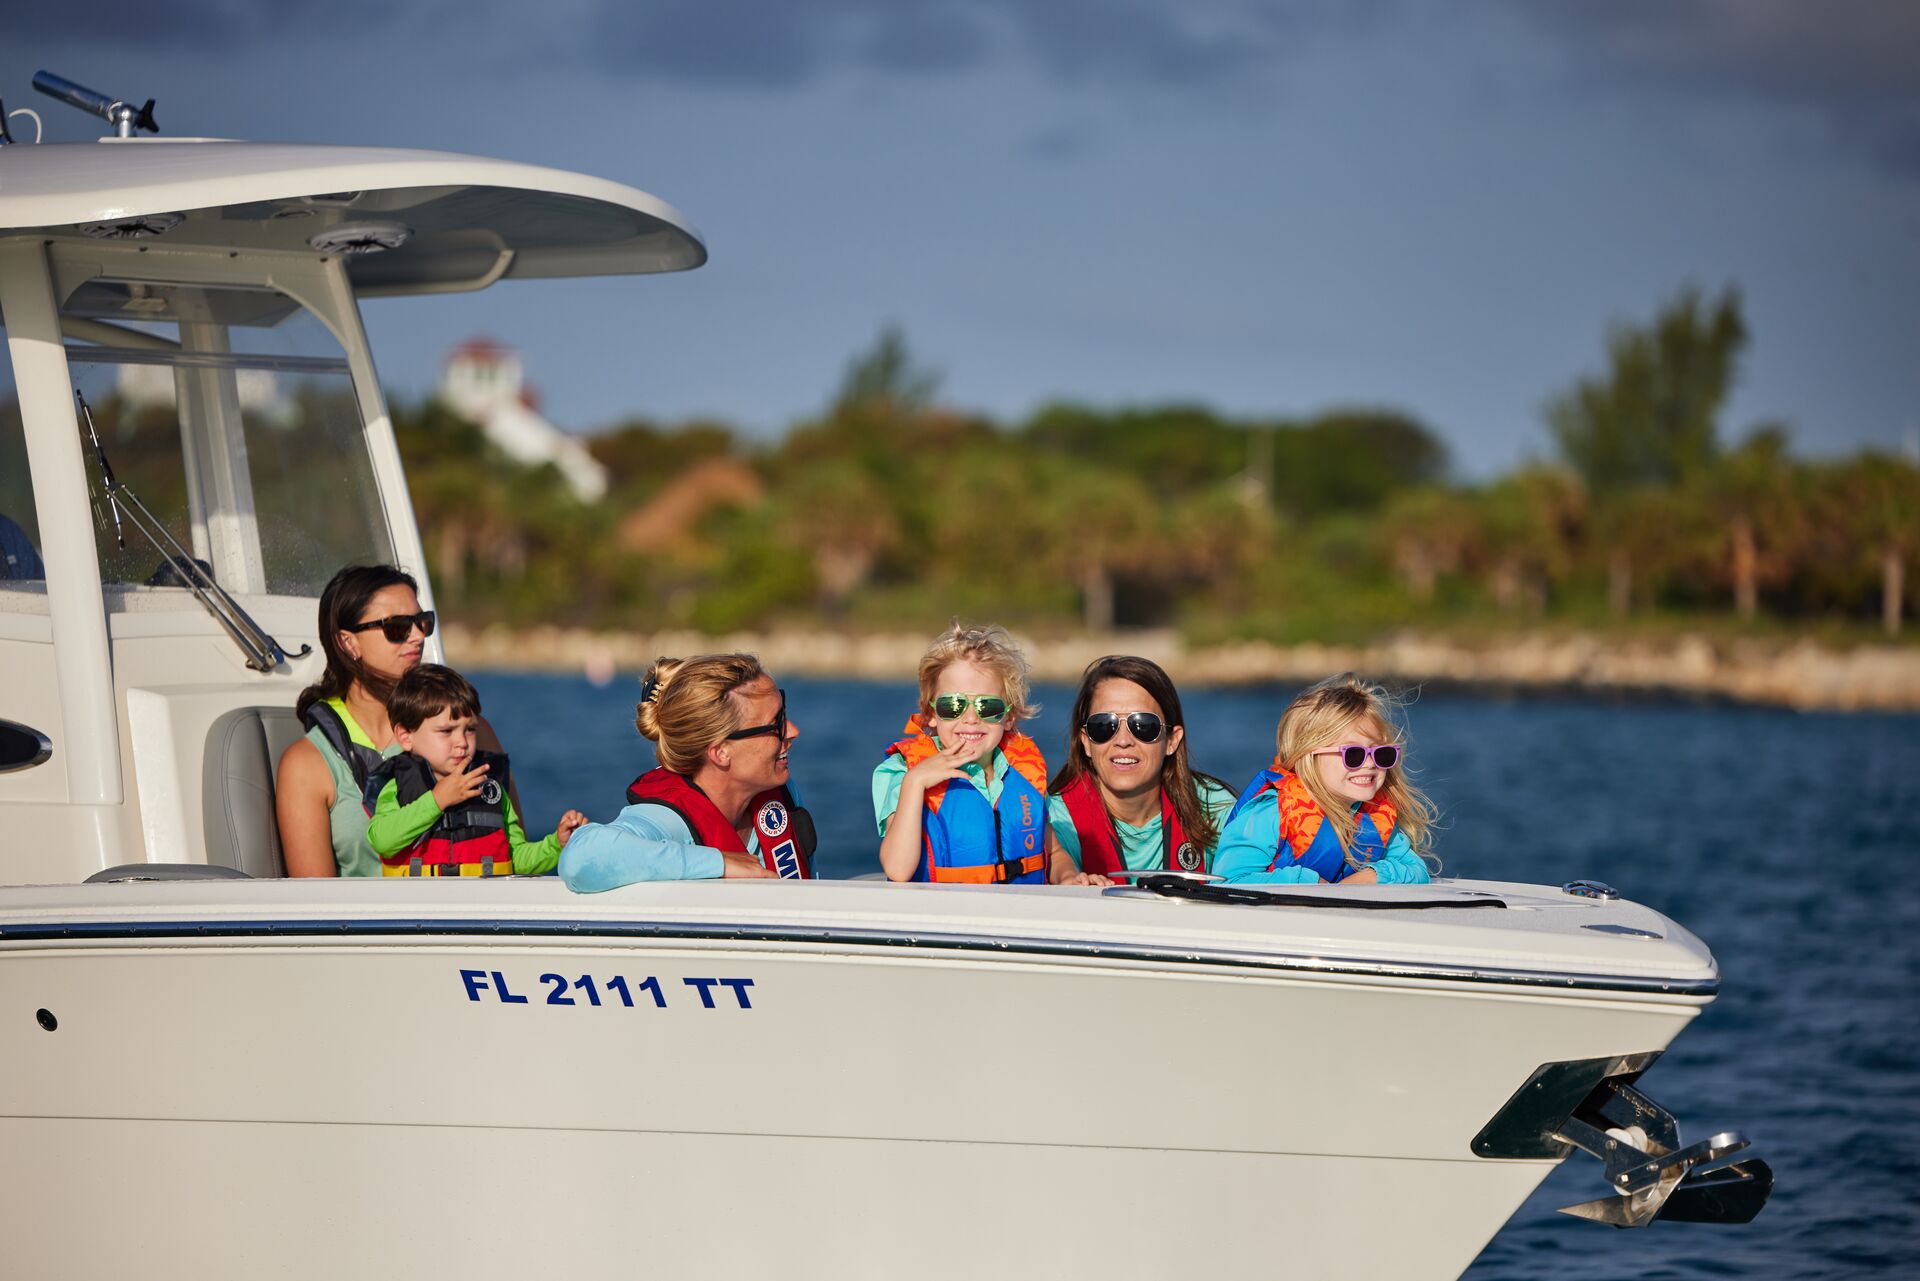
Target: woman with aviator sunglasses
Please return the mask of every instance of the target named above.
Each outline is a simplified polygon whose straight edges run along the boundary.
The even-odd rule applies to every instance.
[[[343,567],[327,584],[320,597],[318,631],[326,665],[318,682],[302,691],[295,708],[308,733],[286,750],[279,763],[275,791],[276,817],[288,876],[381,876],[382,864],[367,840],[368,815],[362,798],[367,779],[382,760],[399,752],[386,703],[398,679],[420,663],[425,643],[435,630],[435,612],[421,609],[415,578],[393,565]],[[495,753],[503,750],[491,726],[482,718],[477,721],[478,745]]]
[[[1119,871],[1206,871],[1234,795],[1222,781],[1190,769],[1180,699],[1172,681],[1158,664],[1137,656],[1107,656],[1087,667],[1074,702],[1066,762],[1050,782],[1048,807],[1050,847],[1100,884]]]
[[[976,884],[1084,883],[1087,879],[1067,860],[1050,865],[1045,834],[1045,764],[1037,744],[1014,727],[1037,710],[1028,703],[1028,663],[1004,630],[996,626],[967,627],[956,621],[929,649],[919,664],[919,707],[872,775],[882,870],[894,881]]]
[[[1402,733],[1396,725],[1391,701],[1383,690],[1344,672],[1303,691],[1283,712],[1276,730],[1276,754],[1271,767],[1258,773],[1239,798],[1222,835],[1213,870],[1229,882],[1266,883],[1410,884],[1430,881],[1427,846],[1436,812],[1430,800],[1406,778]]]

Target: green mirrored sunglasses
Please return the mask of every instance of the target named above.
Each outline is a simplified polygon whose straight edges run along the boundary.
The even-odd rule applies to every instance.
[[[1006,698],[998,696],[958,693],[938,695],[933,701],[934,714],[941,720],[957,720],[964,716],[969,706],[973,708],[982,722],[998,723],[1007,716],[1009,708]]]

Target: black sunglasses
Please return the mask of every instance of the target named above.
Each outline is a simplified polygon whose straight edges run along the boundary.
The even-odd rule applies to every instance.
[[[773,735],[782,740],[786,738],[788,723],[784,690],[776,690],[780,694],[781,704],[772,722],[736,731],[726,736],[727,741],[738,740],[758,736]]]
[[[435,627],[435,610],[426,610],[415,614],[394,615],[353,625],[343,629],[351,633],[359,633],[379,628],[388,642],[402,644],[408,639],[413,628],[418,625],[423,637],[432,637]]]
[[[1113,739],[1120,729],[1121,717],[1118,713],[1107,712],[1090,715],[1083,723],[1082,729],[1091,741],[1102,745]],[[1125,717],[1127,727],[1132,736],[1140,742],[1153,743],[1160,739],[1164,727],[1161,718],[1154,713],[1134,712]]]

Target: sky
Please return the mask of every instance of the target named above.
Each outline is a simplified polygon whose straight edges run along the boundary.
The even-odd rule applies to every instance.
[[[1370,405],[1411,412],[1447,440],[1459,476],[1480,478],[1552,453],[1541,407],[1580,376],[1601,372],[1609,327],[1647,320],[1683,287],[1740,288],[1752,337],[1722,436],[1781,421],[1803,454],[1913,448],[1920,419],[1920,4],[1882,0],[658,0],[419,0],[173,0],[165,6],[28,5],[9,17],[0,98],[41,112],[51,141],[96,137],[96,121],[30,90],[38,67],[123,98],[153,98],[165,134],[404,146],[485,154],[579,170],[640,187],[680,209],[707,240],[709,265],[681,275],[503,284],[478,295],[369,301],[364,313],[389,390],[424,395],[453,344],[481,333],[520,349],[548,417],[573,431],[711,415],[765,436],[825,407],[851,358],[896,324],[952,405],[1013,422],[1055,398],[1111,407],[1182,401],[1260,418]]]

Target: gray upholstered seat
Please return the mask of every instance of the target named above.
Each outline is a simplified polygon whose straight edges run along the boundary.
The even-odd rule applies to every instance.
[[[279,877],[285,874],[275,814],[274,779],[280,755],[305,733],[291,707],[241,708],[221,716],[209,730],[203,772],[203,795],[207,863],[233,868],[254,877]]]

